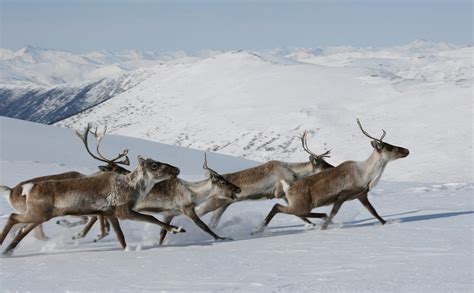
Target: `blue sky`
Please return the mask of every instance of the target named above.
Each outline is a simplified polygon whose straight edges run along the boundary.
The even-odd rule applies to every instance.
[[[416,39],[423,39],[461,44],[472,44],[472,1],[460,0],[411,0],[305,1],[272,1],[268,0],[252,1],[213,0],[195,1],[188,0],[160,1],[89,1],[66,0],[59,1],[1,0],[1,47],[18,49],[28,44],[48,48],[61,49],[76,52],[105,49],[114,51],[126,49],[142,49],[158,51],[184,50],[194,52],[206,49],[230,50],[237,49],[266,49],[280,47],[313,47],[329,45],[386,46],[407,43]]]

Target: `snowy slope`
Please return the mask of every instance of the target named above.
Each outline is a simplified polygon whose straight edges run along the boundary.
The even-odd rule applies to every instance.
[[[473,208],[472,195],[474,188],[473,183],[455,183],[391,182],[383,181],[370,195],[372,202],[382,216],[391,221],[388,225],[380,226],[358,202],[344,204],[328,231],[305,230],[298,218],[282,215],[277,216],[266,233],[259,236],[249,235],[268,212],[275,201],[244,202],[230,206],[216,232],[233,237],[235,241],[215,242],[186,219],[180,218],[175,222],[185,226],[187,233],[169,236],[167,245],[160,247],[155,245],[160,230],[156,227],[128,221],[121,222],[131,251],[121,251],[115,237],[109,236],[99,243],[92,243],[93,233],[83,240],[74,241],[70,238],[78,229],[67,230],[52,223],[46,223],[46,232],[53,238],[45,243],[28,236],[17,249],[14,257],[0,257],[0,288],[4,291],[122,291],[126,292],[165,291],[314,292],[318,291],[367,292],[468,292],[473,290]],[[0,183],[12,185],[26,178],[68,170],[95,172],[96,163],[86,155],[80,142],[69,130],[0,117],[1,144],[0,157]],[[119,136],[109,136],[104,141],[105,151],[113,155],[126,147],[130,148],[132,161],[138,153],[175,164],[181,168],[183,177],[190,179],[202,178],[202,151],[188,149]],[[227,172],[251,166],[256,163],[241,159],[212,153],[209,164],[219,171]],[[8,214],[13,211],[3,199],[0,203],[0,225],[4,224]],[[387,172],[401,166],[409,157],[387,167]]]
[[[474,48],[470,46],[458,46],[418,41],[407,45],[383,49],[342,47],[335,48],[278,50],[260,53],[247,51],[226,52],[184,63],[158,65],[147,70],[151,75],[135,87],[118,95],[95,107],[58,123],[59,126],[75,127],[91,122],[101,125],[108,125],[113,133],[142,138],[190,147],[213,150],[261,161],[272,159],[303,160],[306,156],[300,149],[300,143],[296,136],[306,129],[311,130],[310,144],[316,152],[333,149],[332,162],[338,163],[348,159],[362,159],[367,155],[369,142],[356,127],[355,118],[359,117],[370,132],[377,136],[383,127],[388,133],[385,141],[409,148],[413,156],[397,164],[397,169],[387,172],[385,179],[401,181],[416,180],[439,182],[445,180],[473,182],[472,161],[472,56]]]

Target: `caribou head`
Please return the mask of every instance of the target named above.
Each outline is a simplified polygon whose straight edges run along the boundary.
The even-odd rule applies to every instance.
[[[128,150],[126,149],[116,157],[112,159],[108,159],[100,153],[100,145],[107,131],[107,127],[104,127],[103,132],[99,133],[97,126],[94,131],[91,130],[91,126],[88,124],[85,129],[82,133],[77,130],[76,129],[76,133],[85,145],[87,152],[95,159],[106,163],[108,165],[98,166],[99,170],[103,172],[114,172],[120,174],[127,174],[131,172],[119,165],[124,165],[129,166],[130,162],[128,156]],[[96,141],[96,149],[97,155],[94,155],[89,148],[88,139],[89,133],[93,135]]]
[[[382,134],[380,138],[376,138],[367,133],[363,128],[361,124],[359,119],[357,117],[357,123],[360,129],[364,135],[371,139],[372,139],[371,144],[376,151],[382,155],[382,157],[389,161],[409,156],[409,150],[405,148],[397,146],[392,145],[383,141],[386,134],[385,130],[382,129]]]
[[[216,196],[221,197],[235,199],[237,198],[236,194],[239,194],[241,191],[240,187],[237,186],[227,180],[221,175],[219,173],[208,167],[207,160],[207,154],[205,153],[203,168],[209,172],[210,179],[212,183],[213,187],[211,193],[215,193]]]
[[[330,150],[328,150],[322,154],[318,155],[312,152],[307,146],[307,132],[306,129],[300,138],[302,143],[302,145],[303,149],[310,155],[309,159],[312,164],[314,169],[319,172],[320,171],[327,169],[334,167],[333,166],[325,161],[325,158],[329,158],[330,156]]]

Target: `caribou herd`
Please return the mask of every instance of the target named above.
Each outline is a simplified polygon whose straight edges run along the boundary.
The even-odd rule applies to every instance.
[[[108,234],[111,225],[122,248],[127,246],[119,221],[126,219],[151,223],[161,226],[159,244],[163,243],[167,233],[183,233],[185,229],[170,224],[174,217],[183,215],[191,219],[197,226],[217,240],[230,239],[216,234],[211,229],[217,226],[222,215],[230,204],[245,200],[281,198],[287,205],[275,204],[260,227],[252,233],[261,233],[277,213],[293,214],[309,225],[315,225],[307,218],[319,218],[325,221],[320,229],[326,229],[344,202],[350,200],[358,199],[382,225],[386,221],[378,215],[368,198],[368,193],[378,182],[388,162],[408,156],[408,149],[392,145],[382,141],[386,134],[384,130],[380,138],[373,137],[365,131],[357,118],[357,124],[364,135],[371,139],[372,153],[365,161],[347,161],[335,166],[326,162],[330,151],[317,155],[307,147],[307,131],[301,137],[302,148],[310,155],[307,162],[296,163],[272,161],[248,169],[226,174],[220,174],[209,167],[205,154],[203,167],[210,174],[206,180],[191,182],[178,178],[180,171],[177,167],[148,158],[138,157],[138,165],[132,172],[123,167],[130,164],[127,149],[113,159],[108,159],[100,152],[100,145],[106,133],[106,127],[103,132],[93,131],[89,124],[83,132],[76,131],[92,158],[107,164],[99,167],[99,172],[88,175],[77,172],[69,172],[35,178],[21,182],[14,187],[0,186],[0,191],[4,192],[10,205],[17,212],[10,214],[0,235],[0,246],[12,229],[15,233],[13,239],[3,252],[10,255],[24,237],[32,231],[37,239],[48,239],[42,228],[43,223],[55,217],[77,216],[79,221],[73,222],[63,219],[55,222],[68,227],[85,224],[83,229],[72,238],[84,238],[95,223],[99,222],[100,232],[94,241],[98,241]],[[330,214],[311,212],[317,207],[332,205]],[[91,134],[96,140],[96,155],[90,150],[88,139]],[[199,218],[213,211],[209,226]],[[162,222],[149,213],[162,215]]]

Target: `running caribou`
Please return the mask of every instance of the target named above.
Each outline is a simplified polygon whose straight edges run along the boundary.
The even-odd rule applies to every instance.
[[[265,219],[263,224],[257,232],[262,232],[275,215],[279,213],[291,214],[300,217],[314,217],[316,213],[310,211],[315,208],[332,204],[333,206],[329,215],[322,226],[323,230],[327,228],[331,221],[345,201],[357,199],[363,204],[380,223],[384,224],[385,222],[377,213],[368,200],[368,192],[373,189],[378,182],[388,162],[409,156],[409,150],[405,148],[392,145],[383,141],[386,132],[382,129],[382,136],[378,138],[373,137],[364,130],[358,118],[357,123],[363,134],[372,140],[371,143],[373,151],[366,161],[347,161],[335,167],[319,173],[289,184],[285,181],[282,181],[288,203],[287,207],[276,203]]]
[[[110,222],[123,249],[127,246],[118,219],[127,219],[147,222],[159,225],[172,233],[185,232],[182,228],[163,223],[154,217],[134,211],[133,207],[139,199],[144,197],[153,187],[155,183],[174,178],[179,174],[179,169],[171,165],[138,156],[138,167],[132,172],[125,175],[110,172],[106,172],[84,177],[61,180],[45,181],[34,183],[28,183],[22,186],[23,191],[26,201],[27,211],[23,214],[11,213],[0,236],[0,246],[11,229],[17,223],[28,224],[15,237],[3,253],[8,255],[28,233],[40,224],[54,217],[70,215],[99,215],[106,216]]]
[[[156,184],[148,194],[142,199],[138,201],[134,208],[135,211],[161,213],[164,217],[163,222],[170,224],[173,218],[181,214],[185,215],[193,221],[196,225],[209,234],[216,240],[223,240],[231,238],[221,237],[214,233],[199,217],[196,213],[195,207],[204,202],[214,199],[225,202],[231,202],[236,199],[236,195],[241,192],[240,188],[227,180],[221,175],[212,169],[208,167],[206,153],[203,168],[209,172],[209,177],[204,180],[196,182],[189,182],[178,178],[165,181]],[[160,239],[159,244],[162,244],[167,234],[167,230],[162,228],[160,234]]]
[[[108,165],[98,166],[100,172],[114,172],[120,174],[127,174],[131,172],[119,165],[129,165],[128,150],[125,150],[116,157],[112,159],[107,159],[100,151],[100,145],[106,133],[107,129],[106,127],[102,133],[98,133],[97,127],[93,132],[89,124],[82,133],[76,130],[75,132],[82,141],[88,153],[96,160],[107,163]],[[61,180],[86,177],[88,175],[73,171],[70,172],[38,177],[21,182],[12,188],[5,186],[0,186],[0,192],[8,192],[6,195],[8,202],[13,209],[20,213],[25,213],[27,209],[26,202],[26,198],[23,192],[23,185],[30,183],[36,183],[51,180]],[[96,239],[100,239],[107,235],[108,226],[108,222],[101,217],[100,233],[97,235]],[[42,225],[38,225],[34,230],[34,236],[41,240],[45,240],[49,238],[43,232]],[[88,139],[89,134],[92,134],[96,140],[96,149],[97,155],[94,155],[89,148]],[[87,223],[87,217],[84,217],[84,219],[73,224],[69,224],[67,220],[58,220],[58,224],[71,226],[83,224]],[[91,217],[93,219],[97,220],[97,217]]]
[[[239,186],[242,191],[237,196],[237,201],[278,198],[285,198],[281,183],[282,179],[286,182],[293,182],[297,180],[333,167],[333,166],[325,161],[325,158],[329,158],[330,150],[318,155],[312,152],[307,145],[307,134],[306,130],[300,138],[303,148],[309,155],[309,162],[291,163],[279,161],[271,161],[255,167],[232,173],[222,175],[223,178]],[[210,222],[210,227],[216,227],[222,215],[231,203],[236,202],[216,198],[207,201],[200,205],[196,210],[199,216],[204,215],[215,210]],[[303,221],[308,224],[312,224],[306,217],[302,217]],[[319,213],[319,218],[325,218],[327,215],[323,213]]]

